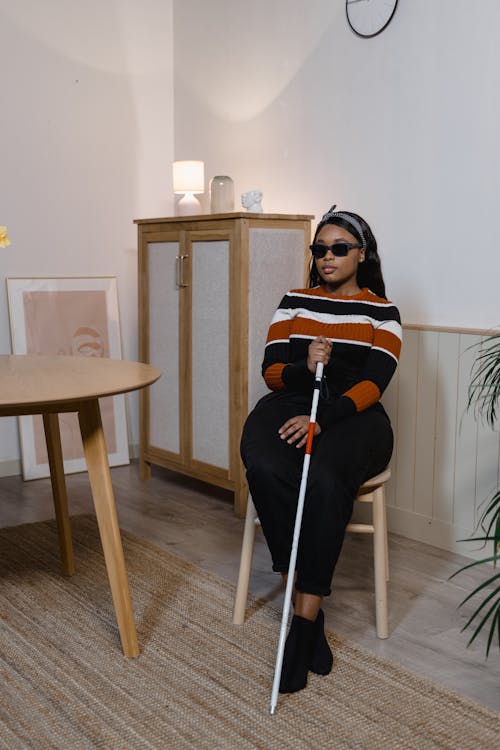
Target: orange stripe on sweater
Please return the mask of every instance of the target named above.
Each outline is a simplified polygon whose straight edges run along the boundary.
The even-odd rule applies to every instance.
[[[269,327],[266,343],[277,340],[289,339],[290,329],[290,321],[287,320],[274,323]]]
[[[366,380],[357,384],[342,395],[349,397],[354,403],[358,412],[362,411],[371,406],[379,401],[381,394],[380,390],[374,382]]]
[[[341,339],[371,343],[373,340],[373,328],[371,324],[353,323],[321,323],[315,320],[304,318],[295,319],[291,328],[291,334],[309,336],[314,339],[319,335],[334,339]]]
[[[264,379],[268,387],[273,391],[285,389],[285,385],[282,379],[282,373],[286,365],[282,363],[277,363],[269,366],[266,370],[264,374]]]
[[[359,341],[365,343],[372,343],[374,336],[373,328],[371,324],[352,323],[323,323],[305,318],[295,318],[291,323],[287,321],[274,323],[270,326],[267,338],[267,343],[278,340],[288,339],[289,335],[296,335],[308,337],[313,339],[320,335],[333,339],[342,340]]]
[[[391,332],[383,330],[377,330],[374,336],[373,345],[386,350],[392,354],[397,359],[399,359],[401,348],[401,339]]]

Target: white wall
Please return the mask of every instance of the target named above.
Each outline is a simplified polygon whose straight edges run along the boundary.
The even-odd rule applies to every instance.
[[[206,161],[207,180],[215,174],[230,174],[235,180],[236,194],[255,187],[263,188],[265,211],[312,213],[319,217],[333,202],[363,214],[371,224],[379,241],[389,295],[398,303],[406,322],[486,328],[499,324],[498,283],[500,264],[496,226],[497,202],[500,191],[499,149],[500,119],[500,66],[497,29],[500,22],[499,0],[466,0],[401,0],[392,23],[380,36],[366,41],[355,36],[346,25],[344,0],[254,0],[245,3],[232,0],[174,0],[175,56],[175,158],[198,158]]]
[[[10,353],[8,313],[4,279],[9,276],[68,276],[117,275],[118,281],[124,358],[137,359],[137,276],[136,230],[133,218],[170,214],[173,210],[170,163],[173,157],[173,100],[172,0],[15,0],[0,0],[1,61],[0,66],[0,224],[7,224],[12,246],[0,252],[0,352]],[[20,456],[14,419],[0,419],[0,462],[16,461]],[[131,396],[131,442],[138,443],[137,397]]]

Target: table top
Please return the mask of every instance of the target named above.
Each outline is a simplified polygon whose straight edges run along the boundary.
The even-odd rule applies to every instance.
[[[74,403],[101,397],[118,394],[142,388],[155,382],[161,375],[161,370],[144,363],[87,356],[45,355],[0,355],[0,416],[19,413],[20,408],[28,414],[30,408],[57,406],[62,410]]]

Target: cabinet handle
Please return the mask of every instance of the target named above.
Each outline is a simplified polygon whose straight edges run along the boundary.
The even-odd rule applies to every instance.
[[[177,288],[181,288],[189,286],[184,282],[184,262],[183,264],[184,259],[188,257],[188,255],[181,255],[176,257],[176,284]]]

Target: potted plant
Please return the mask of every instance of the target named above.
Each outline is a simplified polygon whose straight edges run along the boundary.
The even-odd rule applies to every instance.
[[[0,248],[5,248],[9,246],[11,244],[9,238],[7,234],[7,227],[5,226],[0,226]]]
[[[486,650],[487,657],[494,639],[500,644],[500,573],[496,568],[497,561],[500,557],[500,488],[497,488],[489,500],[478,522],[479,535],[471,537],[468,541],[481,541],[486,549],[491,541],[491,554],[464,566],[454,573],[451,578],[465,570],[484,563],[493,563],[495,572],[469,594],[458,606],[461,606],[477,595],[482,594],[482,599],[462,630],[469,628],[474,629],[467,645],[470,645],[484,628],[489,628]],[[486,339],[473,365],[468,393],[467,409],[474,408],[476,416],[484,420],[493,428],[496,423],[500,406],[500,333],[496,333]]]

